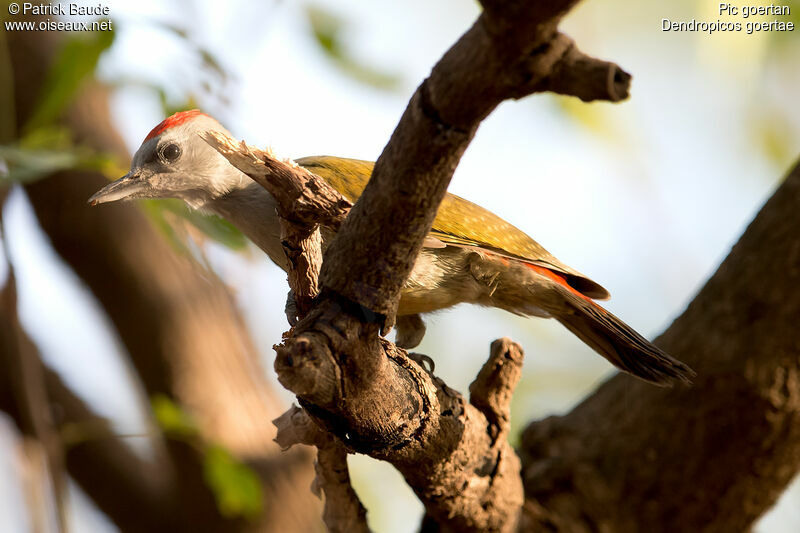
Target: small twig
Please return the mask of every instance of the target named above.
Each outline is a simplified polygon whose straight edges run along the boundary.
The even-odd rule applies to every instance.
[[[509,429],[510,409],[513,392],[520,378],[524,355],[521,347],[506,337],[494,341],[491,346],[490,356],[470,386],[470,402],[484,414],[491,425],[490,430],[494,439],[505,437]]]
[[[318,450],[317,461],[315,467],[317,475],[311,488],[319,497],[324,492],[325,500],[323,518],[328,530],[334,533],[365,533],[369,531],[366,520],[366,511],[352,487],[350,480],[347,462],[347,450],[341,441],[321,429],[311,420],[306,411],[294,405],[290,409],[273,422],[278,429],[276,441],[284,450],[295,444],[303,444],[316,446]]]
[[[339,442],[331,438],[328,445],[318,446],[318,455],[315,467],[317,475],[315,482],[319,490],[324,491],[325,495],[325,501],[323,515],[324,522],[332,533],[356,533],[369,531],[366,519],[366,510],[361,503],[351,485],[347,461],[347,451]]]
[[[614,63],[594,58],[580,51],[570,38],[559,33],[552,41],[564,43],[567,47],[565,52],[558,63],[553,68],[551,74],[541,81],[536,90],[540,92],[547,91],[565,95],[575,96],[586,102],[599,100],[614,102],[619,102],[629,97],[631,75]]]
[[[288,282],[293,294],[298,319],[303,318],[310,311],[313,300],[319,293],[318,277],[322,262],[322,237],[318,227],[314,228],[301,224],[296,224],[281,218],[282,245],[290,267],[288,271]]]

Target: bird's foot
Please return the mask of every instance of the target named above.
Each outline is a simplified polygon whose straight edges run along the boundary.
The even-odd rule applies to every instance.
[[[299,320],[297,304],[295,298],[293,291],[290,289],[287,295],[285,306],[285,314],[290,325],[293,327],[297,324]]]
[[[419,314],[405,315],[396,317],[396,324],[397,332],[395,344],[399,347],[408,350],[412,349],[419,345],[426,332],[426,327],[424,322]]]
[[[413,352],[409,352],[407,355],[409,359],[410,359],[425,370],[429,375],[433,376],[435,369],[435,364],[432,358],[425,354]]]

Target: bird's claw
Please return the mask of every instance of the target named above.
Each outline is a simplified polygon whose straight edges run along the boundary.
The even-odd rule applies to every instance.
[[[426,325],[418,313],[411,315],[404,315],[396,317],[396,324],[397,332],[395,344],[404,349],[409,350],[414,348],[419,345],[426,332]]]
[[[298,310],[294,294],[292,290],[290,289],[287,295],[285,306],[285,314],[288,321],[291,327],[293,327],[299,322]]]
[[[413,352],[409,352],[407,356],[425,370],[429,375],[433,375],[435,368],[435,364],[432,358],[425,354]]]

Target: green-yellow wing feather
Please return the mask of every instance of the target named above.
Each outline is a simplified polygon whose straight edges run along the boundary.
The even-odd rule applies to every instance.
[[[568,283],[587,296],[602,299],[608,298],[608,291],[577,271],[562,263],[528,235],[488,210],[448,192],[442,202],[432,227],[431,236],[449,245],[480,248],[506,256],[542,266],[565,275]],[[297,159],[297,163],[322,178],[349,200],[355,202],[361,194],[373,170],[374,162],[330,156],[313,156]]]

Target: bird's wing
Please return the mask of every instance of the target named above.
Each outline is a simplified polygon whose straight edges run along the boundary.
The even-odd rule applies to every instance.
[[[610,296],[607,290],[584,275],[561,262],[525,233],[488,210],[458,196],[448,193],[441,204],[428,239],[433,243],[479,249],[514,259],[544,267],[564,275],[568,284],[585,295],[597,299],[606,299]],[[295,160],[298,164],[321,177],[350,201],[355,202],[362,192],[372,172],[374,163],[366,161],[328,156],[313,156]]]

